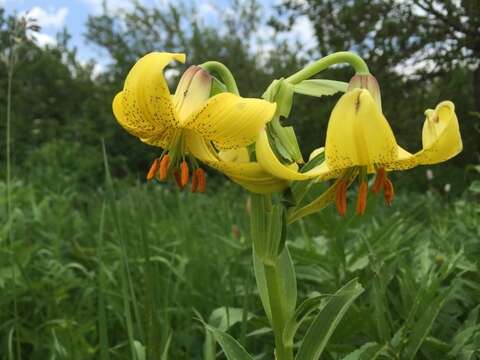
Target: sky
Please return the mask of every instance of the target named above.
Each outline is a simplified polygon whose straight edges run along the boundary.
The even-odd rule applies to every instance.
[[[41,32],[36,35],[36,41],[41,46],[55,43],[55,34],[66,27],[71,36],[71,45],[77,47],[80,60],[86,61],[93,59],[98,63],[100,68],[109,62],[104,58],[104,54],[98,49],[86,42],[83,35],[85,31],[85,24],[89,15],[101,14],[103,0],[0,0],[0,5],[6,9],[7,14],[24,14],[28,11],[31,17],[37,19],[37,24],[41,26]],[[229,0],[191,0],[196,2],[200,15],[211,21],[217,12],[228,7]],[[300,19],[289,36],[298,40],[313,39],[313,28],[307,17]],[[131,0],[106,0],[107,9],[110,13],[132,5]],[[259,0],[265,14],[271,13],[274,5],[281,0]],[[144,4],[152,6],[163,6],[171,0],[139,0]]]

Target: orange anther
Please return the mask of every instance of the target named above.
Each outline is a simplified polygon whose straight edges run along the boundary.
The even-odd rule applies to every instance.
[[[347,199],[346,195],[347,189],[347,182],[344,180],[340,180],[336,187],[336,205],[338,213],[342,216],[345,216],[347,208]]]
[[[206,189],[206,175],[204,170],[200,168],[197,168],[195,172],[195,175],[197,179],[197,191],[201,193],[204,193]]]
[[[380,192],[384,184],[386,173],[384,168],[381,168],[377,170],[376,178],[372,187],[372,192],[376,193]]]
[[[175,181],[177,185],[177,186],[180,190],[181,192],[184,188],[184,186],[182,186],[180,174],[179,174],[178,170],[175,170],[173,174],[174,176]]]
[[[198,179],[197,172],[196,169],[192,176],[191,188],[191,192],[193,193],[196,192],[198,185]]]
[[[393,201],[394,195],[394,188],[392,183],[389,178],[385,178],[384,184],[383,187],[384,191],[384,195],[385,203],[389,206],[391,206]]]
[[[360,185],[357,200],[356,211],[357,215],[362,216],[365,212],[367,202],[368,186],[367,182],[366,181],[362,181]]]
[[[163,181],[167,179],[168,173],[169,159],[169,155],[167,154],[165,154],[162,158],[160,162],[160,166],[159,175],[158,177],[160,181]]]
[[[149,180],[153,179],[158,171],[160,167],[160,162],[158,159],[154,159],[154,160],[151,165],[147,174],[146,179]]]
[[[180,164],[181,176],[181,183],[182,187],[184,187],[188,184],[189,180],[189,169],[187,164],[186,161],[182,161],[181,166]]]

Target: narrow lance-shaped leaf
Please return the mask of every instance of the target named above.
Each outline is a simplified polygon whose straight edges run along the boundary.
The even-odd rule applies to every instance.
[[[311,96],[319,97],[324,96],[329,96],[334,94],[338,92],[346,92],[348,87],[348,83],[339,81],[319,79],[308,79],[310,80],[305,80],[294,86],[294,92],[300,94]]]
[[[285,308],[286,316],[289,317],[294,313],[296,304],[297,294],[296,277],[293,263],[287,246],[285,246],[277,261],[276,266],[279,286],[281,294],[282,308]],[[267,286],[265,275],[265,266],[261,260],[253,251],[254,265],[254,270],[257,286],[263,307],[271,324],[271,311]]]
[[[253,357],[231,336],[225,332],[219,330],[209,325],[205,325],[206,329],[211,332],[216,340],[222,348],[228,360],[253,360]]]
[[[364,290],[362,286],[354,279],[348,283],[335,293],[315,318],[309,328],[303,340],[295,360],[315,360],[319,359],[329,340],[335,329],[352,303]]]
[[[283,334],[283,340],[286,346],[293,346],[295,333],[303,322],[305,321],[312,312],[318,309],[322,302],[325,296],[317,296],[305,300],[295,311],[291,318],[287,322]]]
[[[385,346],[380,344],[374,343],[365,343],[361,348],[354,351],[346,356],[341,360],[374,360],[378,358],[384,351]]]
[[[449,287],[441,292],[428,307],[425,313],[423,313],[419,320],[414,326],[413,330],[408,339],[407,345],[404,352],[404,359],[410,360],[414,359],[423,342],[430,332],[434,322],[445,302],[454,288],[455,287]]]

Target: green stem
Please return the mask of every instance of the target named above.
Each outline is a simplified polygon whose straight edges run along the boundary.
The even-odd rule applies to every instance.
[[[237,95],[240,94],[235,80],[232,74],[228,68],[223,64],[219,62],[215,61],[207,61],[199,66],[211,73],[217,73],[220,78],[227,88],[229,92],[231,92]]]
[[[11,130],[12,96],[12,88],[15,60],[15,45],[11,45],[8,63],[7,90],[6,126],[6,203],[6,216],[7,222],[11,221],[12,211],[11,180]],[[9,225],[7,235],[9,247],[13,286],[13,302],[15,325],[15,332],[16,338],[15,342],[16,350],[16,358],[21,359],[21,350],[19,328],[18,306],[18,302],[16,288],[17,284],[16,263],[14,256],[13,240],[12,233],[12,224]]]
[[[285,316],[285,310],[282,305],[280,287],[279,287],[277,270],[276,266],[268,265],[264,266],[267,286],[271,311],[272,325],[275,340],[276,360],[293,360],[293,348],[284,344],[283,339],[283,331],[287,320]]]
[[[355,70],[357,74],[369,74],[369,70],[367,65],[361,57],[354,53],[350,52],[337,52],[324,57],[312,63],[303,69],[292,75],[285,80],[292,84],[297,84],[302,81],[310,78],[320,72],[333,65],[341,63],[347,63],[351,65]]]
[[[254,256],[258,258],[258,264],[261,268],[260,272],[255,271],[259,288],[259,293],[266,295],[262,299],[266,312],[270,314],[270,319],[275,341],[276,360],[293,360],[293,349],[291,345],[286,345],[283,340],[283,334],[286,322],[290,316],[286,301],[285,294],[283,290],[283,274],[278,255],[267,250],[273,245],[269,243],[274,235],[270,232],[275,231],[271,226],[279,226],[273,217],[274,209],[272,202],[271,195],[259,195],[253,194],[251,205],[251,221],[252,239],[254,243]]]

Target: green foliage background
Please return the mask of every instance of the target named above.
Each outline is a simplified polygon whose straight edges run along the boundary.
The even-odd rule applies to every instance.
[[[212,359],[211,346],[197,317],[232,333],[258,358],[271,359],[273,342],[254,286],[244,192],[221,177],[210,173],[207,196],[189,196],[168,185],[144,184],[145,169],[159,150],[146,146],[117,126],[111,111],[112,98],[121,88],[127,72],[139,57],[152,50],[186,52],[189,65],[215,59],[226,64],[235,75],[242,95],[258,97],[273,79],[288,76],[312,60],[334,51],[353,50],[362,55],[381,84],[383,107],[401,145],[413,151],[420,147],[423,111],[448,98],[456,104],[465,150],[450,162],[433,167],[434,180],[426,180],[424,167],[393,176],[398,195],[393,208],[385,208],[379,199],[370,197],[366,216],[360,219],[350,214],[342,222],[331,208],[292,227],[287,239],[298,271],[300,299],[319,292],[328,296],[356,276],[366,290],[340,324],[325,351],[325,359],[362,359],[360,351],[375,347],[383,349],[379,359],[478,359],[480,346],[479,193],[478,169],[480,134],[480,1],[327,0],[285,1],[276,7],[278,16],[266,20],[262,6],[254,0],[235,0],[217,25],[203,22],[191,2],[178,2],[161,10],[136,3],[130,12],[89,17],[85,39],[113,62],[102,74],[95,73],[95,62],[83,64],[69,42],[68,29],[58,34],[57,46],[39,47],[24,33],[13,80],[12,154],[13,158],[12,212],[6,212],[5,183],[0,182],[2,227],[0,233],[0,359],[140,359],[145,348],[147,359]],[[291,117],[284,121],[295,126],[304,155],[323,144],[328,116],[337,98],[311,99],[297,96]],[[303,49],[286,35],[301,15],[310,17],[315,29],[314,46]],[[7,77],[6,62],[0,62],[0,145],[4,150]],[[3,58],[8,51],[14,18],[0,9],[0,52]],[[321,73],[322,77],[348,81],[353,72],[343,66]],[[259,36],[268,26],[273,32],[270,38]],[[3,179],[5,154],[2,150],[0,160]],[[172,73],[172,91],[178,74]],[[412,64],[427,64],[413,71]]]
[[[189,65],[212,59],[222,61],[233,71],[242,94],[246,96],[260,96],[272,79],[287,76],[318,57],[335,51],[354,50],[364,57],[381,86],[384,111],[396,133],[400,144],[415,152],[420,146],[424,110],[433,107],[441,100],[451,99],[456,105],[466,150],[445,166],[453,167],[447,180],[463,188],[461,168],[478,161],[480,93],[478,1],[453,2],[419,1],[287,1],[277,7],[278,16],[271,18],[266,25],[263,8],[255,0],[233,1],[231,13],[225,13],[217,25],[207,24],[198,16],[195,7],[187,2],[180,2],[162,9],[147,7],[137,3],[129,13],[94,15],[88,19],[85,39],[102,54],[112,59],[111,65],[102,74],[94,74],[94,63],[85,65],[79,62],[76,50],[69,46],[68,29],[58,35],[58,45],[41,48],[29,41],[23,46],[15,72],[13,88],[14,102],[13,140],[15,161],[22,164],[32,151],[51,141],[61,140],[99,149],[100,140],[104,138],[111,155],[113,173],[122,176],[133,171],[143,171],[152,157],[156,155],[155,150],[141,144],[120,129],[111,115],[111,98],[121,89],[125,75],[138,58],[153,50],[186,52]],[[288,122],[295,125],[305,155],[324,142],[326,123],[336,98],[318,100],[297,96],[293,113]],[[318,44],[305,50],[285,36],[300,16],[308,16],[314,25],[316,37],[311,44]],[[0,17],[1,38],[0,47],[6,52],[12,21],[2,10]],[[320,76],[348,81],[352,69],[341,67],[324,72]],[[6,67],[0,64],[0,112],[5,114]],[[274,31],[267,44],[258,33],[266,31],[266,26]],[[172,80],[172,91],[176,80],[175,76]],[[414,64],[425,64],[416,69]]]

